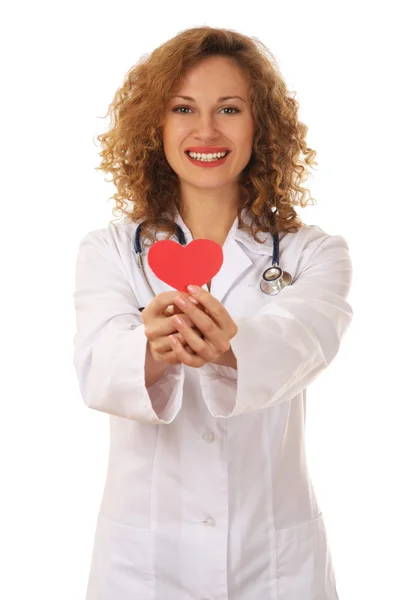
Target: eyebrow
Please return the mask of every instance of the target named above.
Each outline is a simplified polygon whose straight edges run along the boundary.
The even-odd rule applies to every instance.
[[[222,97],[218,98],[217,102],[223,102],[229,100],[235,99],[239,99],[245,102],[245,101],[242,97],[238,96],[230,96],[226,97]],[[172,97],[173,98],[181,98],[187,101],[195,102],[195,99],[191,97],[187,96],[183,96],[177,95]]]

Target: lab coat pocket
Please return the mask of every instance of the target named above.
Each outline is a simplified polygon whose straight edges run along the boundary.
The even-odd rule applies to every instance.
[[[144,600],[151,597],[151,578],[150,573],[151,551],[151,538],[152,534],[150,530],[135,528],[113,521],[100,514],[98,520],[95,538],[92,561],[87,590],[86,600],[110,600],[111,598],[121,600],[131,600],[136,597]]]
[[[318,517],[308,522],[286,529],[276,531],[277,568],[278,584],[278,600],[338,600],[336,585],[322,512]]]

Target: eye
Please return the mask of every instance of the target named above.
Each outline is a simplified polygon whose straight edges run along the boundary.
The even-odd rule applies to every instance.
[[[173,112],[177,112],[181,109],[189,109],[189,107],[185,106],[178,106],[173,109]],[[188,114],[186,113],[179,113],[182,114]]]
[[[235,107],[225,107],[221,110],[233,110],[237,112],[235,113],[239,113],[241,112],[240,109],[239,109]],[[231,114],[233,113],[228,113]]]
[[[171,110],[179,114],[187,114],[189,113],[178,112],[182,109],[189,110],[191,110],[191,108],[187,106],[178,106]],[[232,110],[237,112],[235,113],[239,113],[242,111],[241,110],[235,107],[224,107],[220,110]],[[234,113],[224,113],[227,114],[236,114]]]

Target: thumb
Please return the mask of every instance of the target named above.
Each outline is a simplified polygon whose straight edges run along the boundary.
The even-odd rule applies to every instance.
[[[171,316],[177,314],[181,312],[178,307],[174,304],[171,304],[166,308],[165,313],[166,316]]]

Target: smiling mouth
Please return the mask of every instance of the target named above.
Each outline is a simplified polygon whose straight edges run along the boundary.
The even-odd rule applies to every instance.
[[[195,158],[190,156],[189,151],[185,151],[185,153],[188,157],[189,159],[200,162],[206,162],[204,163],[211,162],[217,162],[224,159],[229,155],[231,151],[227,150],[222,157],[201,158]],[[206,154],[206,155],[211,153],[203,153]]]

